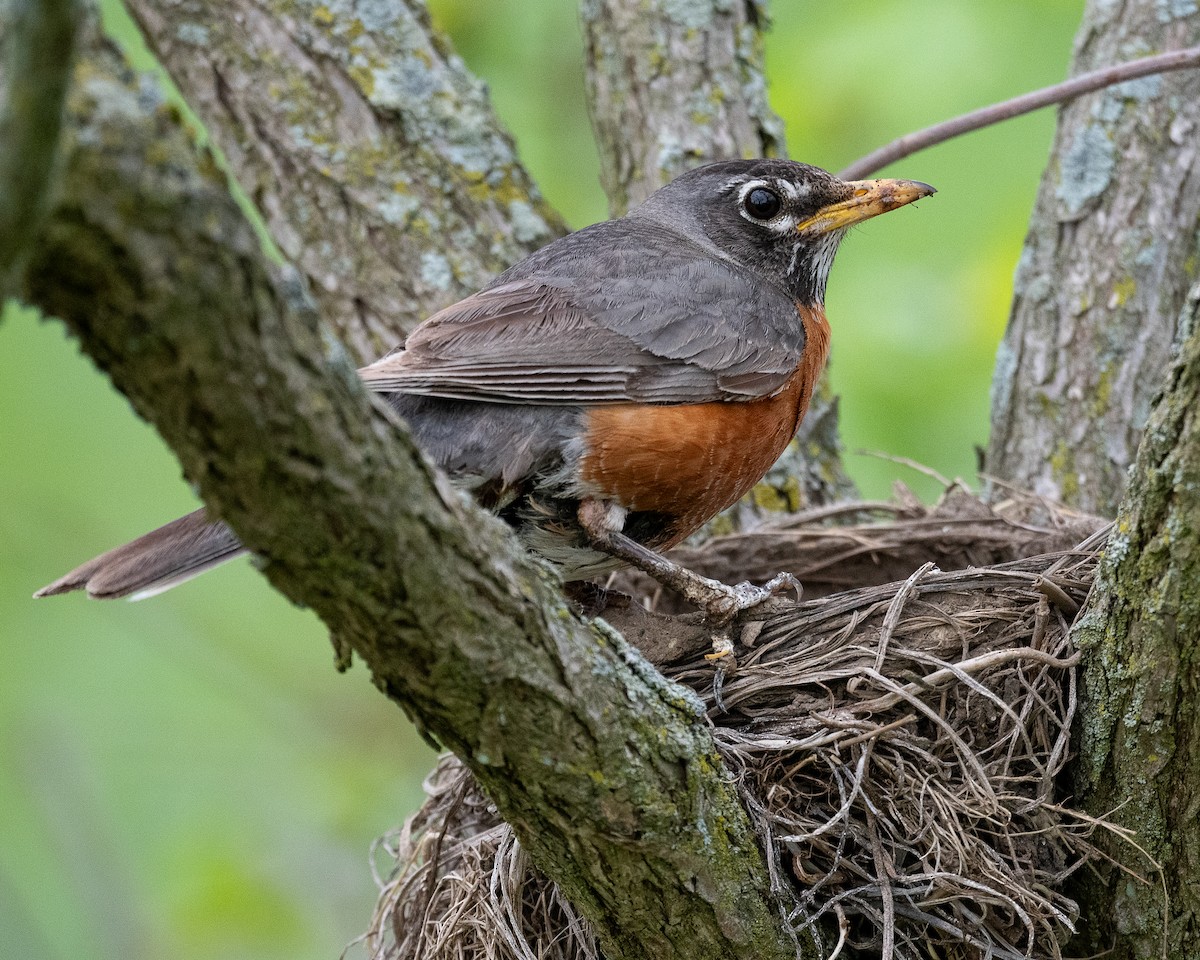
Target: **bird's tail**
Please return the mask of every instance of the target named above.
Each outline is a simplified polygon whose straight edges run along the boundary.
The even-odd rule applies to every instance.
[[[204,572],[246,551],[225,524],[208,520],[202,508],[93,559],[35,593],[34,597],[46,597],[84,588],[91,597],[105,599],[127,597],[136,600],[155,595]]]

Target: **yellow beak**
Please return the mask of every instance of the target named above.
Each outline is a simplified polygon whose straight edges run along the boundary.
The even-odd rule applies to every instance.
[[[796,231],[814,234],[821,234],[849,227],[855,224],[906,205],[936,192],[932,186],[918,181],[891,179],[848,181],[845,186],[852,191],[850,198],[823,207],[813,216],[797,224]]]

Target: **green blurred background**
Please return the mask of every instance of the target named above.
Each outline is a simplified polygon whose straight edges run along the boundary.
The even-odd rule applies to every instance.
[[[415,809],[432,757],[400,713],[372,689],[361,666],[339,677],[320,623],[285,603],[245,562],[233,565],[143,604],[93,604],[76,597],[33,603],[29,593],[74,564],[195,506],[171,455],[53,323],[10,309],[0,327],[0,633],[0,956],[7,958],[333,958],[367,923],[375,896],[367,861],[369,844]],[[939,196],[855,232],[838,257],[827,304],[835,336],[832,372],[849,450],[877,450],[918,460],[950,476],[972,476],[975,446],[986,442],[990,368],[1006,315],[1012,274],[1054,125],[1048,111],[961,139],[900,163],[890,173],[932,182]],[[835,170],[896,135],[1064,77],[1083,0],[989,0],[952,4],[930,0],[775,1],[767,49],[773,106],[785,117],[791,155]],[[572,0],[432,0],[433,13],[470,66],[489,83],[498,109],[545,194],[577,228],[605,216],[583,93],[579,30]],[[922,477],[886,461],[851,454],[849,464],[867,496],[885,495],[897,477],[931,498],[937,490]]]

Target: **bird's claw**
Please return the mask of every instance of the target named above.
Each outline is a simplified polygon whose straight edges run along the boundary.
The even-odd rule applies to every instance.
[[[803,597],[803,587],[800,581],[790,573],[783,572],[778,574],[766,583],[763,587],[772,597],[778,597],[790,591],[794,593],[795,602],[799,603]]]
[[[713,636],[712,647],[712,652],[705,655],[706,659],[715,664],[712,690],[714,703],[719,713],[726,713],[726,708],[723,697],[723,689],[725,680],[737,670],[737,662],[732,639],[728,631],[720,630]]]
[[[713,636],[712,651],[704,657],[715,666],[713,681],[713,700],[719,713],[727,712],[722,691],[726,680],[734,675],[738,667],[733,640],[727,625],[739,614],[779,598],[781,594],[792,592],[800,599],[802,588],[798,580],[789,573],[781,573],[760,587],[746,581],[732,586],[720,583],[711,583],[709,596],[703,606],[706,618],[716,629]]]

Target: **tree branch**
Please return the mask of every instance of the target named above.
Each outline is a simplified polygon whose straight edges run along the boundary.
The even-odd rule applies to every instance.
[[[1200,912],[1197,866],[1200,862],[1200,823],[1196,815],[1196,774],[1200,767],[1200,707],[1196,695],[1200,648],[1200,605],[1195,592],[1200,579],[1200,286],[1193,287],[1181,320],[1183,343],[1170,368],[1165,389],[1150,418],[1117,523],[1099,571],[1089,610],[1077,625],[1073,639],[1085,654],[1082,741],[1076,768],[1077,790],[1086,811],[1132,831],[1143,855],[1115,835],[1099,838],[1108,856],[1148,882],[1137,883],[1115,868],[1082,880],[1082,921],[1077,953],[1088,954],[1118,946],[1114,957],[1190,957],[1200,955],[1200,933],[1194,919]]]
[[[129,0],[128,5],[154,50],[227,157],[234,176],[251,197],[284,255],[306,275],[321,312],[361,364],[391,349],[423,318],[468,294],[515,261],[566,230],[519,163],[509,135],[494,116],[485,91],[431,25],[421,0],[374,3],[363,0],[188,0],[178,3]]]
[[[794,954],[770,902],[763,858],[695,696],[666,681],[617,635],[570,616],[550,579],[503,526],[446,489],[381,403],[371,403],[340,346],[321,328],[301,286],[268,264],[211,157],[197,151],[177,116],[123,68],[111,48],[91,52],[71,100],[63,191],[30,258],[25,291],[31,302],[65,319],[89,352],[179,455],[186,474],[250,549],[262,556],[266,576],[290,599],[312,607],[328,626],[343,664],[353,649],[368,664],[377,686],[406,709],[425,733],[453,748],[469,765],[540,868],[557,881],[594,925],[610,957],[786,957]]]
[[[847,180],[861,179],[878,171],[889,164],[958,136],[1053,105],[1070,101],[1087,93],[1145,76],[1177,70],[1200,67],[1200,46],[1169,52],[1095,70],[1060,83],[982,108],[903,136],[861,158],[839,172],[838,176]]]
[[[785,151],[783,125],[768,105],[762,61],[762,28],[766,15],[764,0],[707,0],[683,5],[664,0],[635,4],[614,0],[587,0],[579,5],[585,40],[587,89],[601,162],[601,180],[609,200],[610,216],[620,216],[663,184],[696,165],[720,159],[781,155]]]
[[[986,469],[989,474],[1089,512],[1112,516],[1117,509],[1161,375],[1168,364],[1180,314],[1200,256],[1200,70],[1141,78],[1071,102],[1060,111],[1058,131],[1016,274],[1011,319],[998,351],[992,393],[992,423]],[[1126,58],[1132,52],[1200,45],[1200,12],[1188,4],[1169,10],[1155,0],[1130,0],[1120,5],[1090,3],[1079,33],[1075,70]]]
[[[5,186],[0,192],[0,307],[11,289],[25,250],[43,215],[48,189],[53,175],[65,96],[73,64],[76,28],[82,12],[77,0],[11,0],[0,5],[0,183]]]

